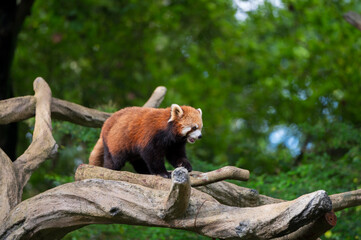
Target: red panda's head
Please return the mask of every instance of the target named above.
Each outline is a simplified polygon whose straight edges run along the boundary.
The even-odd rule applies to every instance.
[[[180,107],[180,106],[176,104],[171,104],[171,114],[170,118],[167,122],[173,122],[175,127],[176,134],[186,138],[188,142],[192,144],[198,139],[202,138],[202,133],[201,133],[203,125],[202,118],[202,112],[200,108],[196,109],[192,107],[188,106],[184,106]]]

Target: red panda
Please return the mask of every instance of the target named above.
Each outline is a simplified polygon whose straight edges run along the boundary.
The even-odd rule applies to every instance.
[[[136,172],[144,174],[153,174],[168,178],[170,177],[170,173],[166,169],[163,161],[165,157],[173,167],[185,167],[189,172],[192,171],[192,167],[186,155],[185,147],[187,142],[192,144],[198,139],[202,138],[202,111],[189,106],[180,106],[172,103],[171,107],[163,109],[136,107],[129,107],[118,111],[105,121],[101,131],[100,137],[89,157],[89,164],[103,167],[115,170],[119,170],[124,166],[127,161],[131,163]]]

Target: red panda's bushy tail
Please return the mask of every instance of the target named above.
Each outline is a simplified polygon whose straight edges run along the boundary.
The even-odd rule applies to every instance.
[[[103,141],[102,137],[100,137],[97,142],[92,151],[89,157],[89,163],[90,165],[99,166],[103,166],[104,156],[104,152]]]

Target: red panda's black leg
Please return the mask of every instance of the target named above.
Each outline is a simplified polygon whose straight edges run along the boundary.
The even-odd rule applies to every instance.
[[[150,154],[149,152],[141,155],[149,170],[151,174],[158,175],[159,175],[165,178],[170,178],[171,176],[171,175],[166,169],[164,163],[164,155],[160,155]]]
[[[144,174],[150,174],[150,172],[146,163],[145,163],[143,159],[139,158],[132,158],[130,162],[132,165],[134,169],[137,173]]]
[[[166,152],[166,157],[169,163],[175,168],[180,167],[184,167],[190,172],[192,171],[192,167],[188,159],[187,159],[185,147],[185,143],[178,143],[180,144],[175,144],[169,147],[168,148]]]
[[[114,156],[110,153],[109,149],[105,141],[103,141],[104,149],[104,164],[103,162],[104,167],[109,169],[116,170],[120,170],[125,164],[126,160],[126,156],[125,154],[120,152]]]

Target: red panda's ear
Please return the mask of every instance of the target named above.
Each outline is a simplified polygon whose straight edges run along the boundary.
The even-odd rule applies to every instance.
[[[171,107],[171,116],[169,120],[167,121],[169,122],[174,121],[174,120],[183,116],[183,112],[182,108],[178,105],[176,104],[172,104]]]
[[[202,116],[202,111],[199,107],[197,110],[198,110],[201,116]]]

